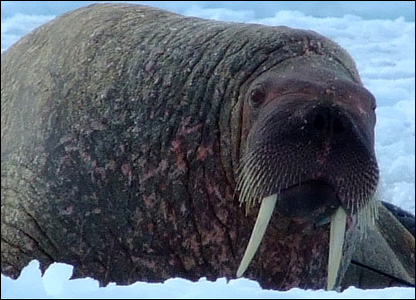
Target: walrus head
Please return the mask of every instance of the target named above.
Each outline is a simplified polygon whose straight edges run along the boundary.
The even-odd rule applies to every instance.
[[[327,69],[286,72],[284,76],[269,72],[252,82],[244,98],[242,136],[245,143],[240,161],[237,189],[240,193],[240,202],[246,204],[246,211],[257,201],[261,202],[261,207],[247,248],[236,275],[241,277],[253,257],[262,239],[275,207],[279,214],[288,217],[302,219],[317,225],[331,222],[328,269],[327,288],[333,289],[336,281],[341,260],[346,225],[348,218],[362,217],[361,223],[369,223],[376,215],[376,207],[374,197],[378,183],[379,173],[374,150],[374,128],[376,120],[375,111],[376,105],[374,97],[362,85],[335,74]]]

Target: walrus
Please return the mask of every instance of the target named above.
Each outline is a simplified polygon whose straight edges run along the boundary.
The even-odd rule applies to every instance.
[[[43,272],[52,262],[64,262],[74,266],[73,278],[92,276],[104,285],[110,282],[129,284],[136,281],[159,282],[172,277],[182,277],[190,280],[245,277],[257,280],[262,287],[283,290],[295,287],[318,289],[339,289],[351,285],[375,287],[414,283],[414,238],[395,215],[376,198],[379,173],[374,150],[375,98],[363,86],[352,58],[336,43],[312,31],[249,24],[229,23],[186,17],[146,6],[118,4],[101,4],[82,8],[66,14],[36,29],[7,50],[1,57],[1,269],[3,274],[16,278],[31,259],[38,259]]]

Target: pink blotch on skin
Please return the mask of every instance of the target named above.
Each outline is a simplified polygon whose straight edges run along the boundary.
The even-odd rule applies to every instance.
[[[198,148],[197,155],[197,160],[200,161],[204,161],[209,155],[213,155],[213,149],[211,145],[210,146],[204,147],[202,146]]]
[[[144,202],[148,208],[150,208],[154,206],[156,198],[155,197],[154,193],[150,194],[152,195],[144,196],[143,198]]]
[[[191,133],[196,132],[204,125],[201,123],[197,124],[191,127],[189,127],[189,124],[191,120],[191,117],[188,117],[184,119],[182,123],[182,126],[179,132],[179,135],[184,136],[185,136]]]
[[[129,187],[131,185],[132,177],[132,169],[130,164],[128,163],[126,163],[121,166],[121,170],[123,175],[128,177],[128,183]]]

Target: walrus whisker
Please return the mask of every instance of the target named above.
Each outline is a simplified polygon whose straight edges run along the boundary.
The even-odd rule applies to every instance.
[[[254,256],[262,240],[275,207],[276,202],[277,198],[277,194],[275,194],[270,196],[263,199],[262,202],[255,225],[252,232],[249,242],[236,274],[237,277],[241,277],[244,273]]]
[[[240,190],[241,193],[240,198],[240,203],[246,202],[242,200],[245,199],[247,194],[247,190],[248,190],[250,184],[252,184],[252,179],[251,181],[253,168],[250,164],[250,166],[246,166],[245,169],[246,171],[241,175],[237,186],[237,190]]]
[[[266,169],[255,163],[259,160],[255,155],[256,160],[251,160],[249,164],[244,169],[243,167],[243,172],[240,176],[237,188],[241,190],[240,203],[246,203],[246,213],[252,205],[255,199],[259,197],[264,188],[262,188],[265,178],[270,178],[269,172],[265,171]]]
[[[253,189],[252,196],[253,201],[256,198],[260,200],[262,200],[259,198],[264,191],[265,187],[265,181],[268,177],[270,180],[270,176],[269,172],[265,171],[262,172],[257,175],[257,176],[255,189]]]
[[[245,156],[239,166],[237,171],[238,179],[237,190],[240,190],[245,181],[245,177],[250,175],[255,170],[253,170],[256,166],[255,162],[258,160],[257,155],[253,154],[252,154]]]
[[[243,156],[237,168],[236,172],[237,176],[241,176],[240,175],[245,173],[245,171],[257,157],[256,157],[255,153],[250,153],[250,154]]]
[[[281,182],[282,177],[284,177],[285,168],[280,166],[276,173],[268,178],[268,182],[264,184],[265,188],[264,189],[264,195],[269,195],[273,193],[280,193],[281,186],[276,186],[276,182]]]
[[[248,176],[252,173],[254,166],[255,168],[254,163],[253,163],[256,159],[255,155],[251,154],[252,155],[245,156],[240,163],[237,169],[237,180],[236,191],[242,191],[247,181],[246,177]],[[248,157],[250,158],[245,158]]]
[[[250,172],[246,175],[244,179],[244,183],[241,191],[241,195],[240,202],[242,203],[246,202],[246,211],[248,211],[248,209],[252,204],[254,200],[253,197],[253,192],[255,186],[256,186],[258,179],[259,181],[258,176],[256,176]]]
[[[364,238],[369,228],[375,227],[375,223],[378,218],[379,208],[380,203],[382,203],[378,200],[377,193],[376,195],[372,197],[368,197],[368,201],[361,201],[364,202],[368,202],[364,206],[360,208],[359,212],[357,214],[357,228],[359,229],[361,238]]]
[[[246,202],[246,213],[250,208],[256,199],[260,202],[263,196],[272,194],[272,189],[275,185],[276,180],[279,181],[280,177],[280,173],[271,176],[273,171],[271,167],[267,168],[259,168],[255,173],[246,175],[246,177],[242,179],[245,181],[241,194],[240,203]]]
[[[253,180],[252,178],[252,183],[249,188],[245,199],[243,199],[246,203],[246,211],[248,212],[250,208],[254,203],[256,199],[259,199],[262,189],[262,183],[267,174],[258,174]]]

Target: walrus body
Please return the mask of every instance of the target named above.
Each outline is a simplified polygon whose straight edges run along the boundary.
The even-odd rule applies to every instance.
[[[363,88],[353,61],[345,51],[329,40],[313,32],[280,27],[225,23],[184,17],[148,7],[125,5],[96,5],[71,12],[37,29],[4,53],[1,64],[1,137],[2,273],[16,278],[31,259],[38,259],[43,269],[53,262],[65,262],[75,266],[73,278],[91,276],[103,283],[129,284],[138,280],[153,282],[179,276],[187,279],[234,277],[254,224],[257,207],[248,212],[238,204],[238,170],[245,153],[258,145],[255,130],[261,131],[258,114],[262,116],[266,128],[271,117],[255,110],[255,102],[264,102],[273,108],[276,95],[304,94],[321,106],[342,94],[347,99],[363,98],[355,103],[365,112],[349,123],[339,116],[334,120],[336,134],[344,134],[358,143],[345,143],[362,160],[362,165],[347,172],[344,166],[351,163],[348,157],[328,172],[335,181],[344,170],[352,179],[361,170],[368,170],[368,186],[362,187],[363,203],[346,196],[340,203],[350,212],[342,274],[347,269],[355,244],[359,243],[354,215],[374,193],[378,179],[373,136],[375,117],[366,114],[369,93]],[[301,218],[309,211],[292,211],[290,200],[281,204],[271,221],[259,251],[246,273],[247,277],[258,280],[264,287],[286,289],[293,287],[324,288],[327,274],[329,232],[328,223],[317,227]],[[292,176],[308,182],[320,179],[334,159],[328,145],[324,156],[319,143],[315,151],[287,148],[277,155],[285,161],[285,153],[293,152],[294,168],[301,169],[304,161],[309,171],[300,171]],[[326,129],[326,113],[314,113],[310,117],[316,130]],[[328,180],[328,186],[321,184],[324,195],[349,187]],[[270,183],[270,193],[287,188],[297,182],[289,179],[280,185]],[[413,280],[410,268],[401,259],[400,273],[409,281]],[[298,120],[289,112],[302,110],[287,105],[288,120]],[[407,258],[412,241],[410,237],[401,256]],[[272,92],[255,89],[271,81]],[[296,161],[295,152],[306,153],[303,161]],[[397,232],[408,237],[399,222]],[[277,126],[283,130],[290,121],[284,121]],[[358,128],[364,130],[351,133],[345,128]],[[322,169],[316,168],[315,161],[321,164]],[[289,99],[289,103],[304,101]]]

